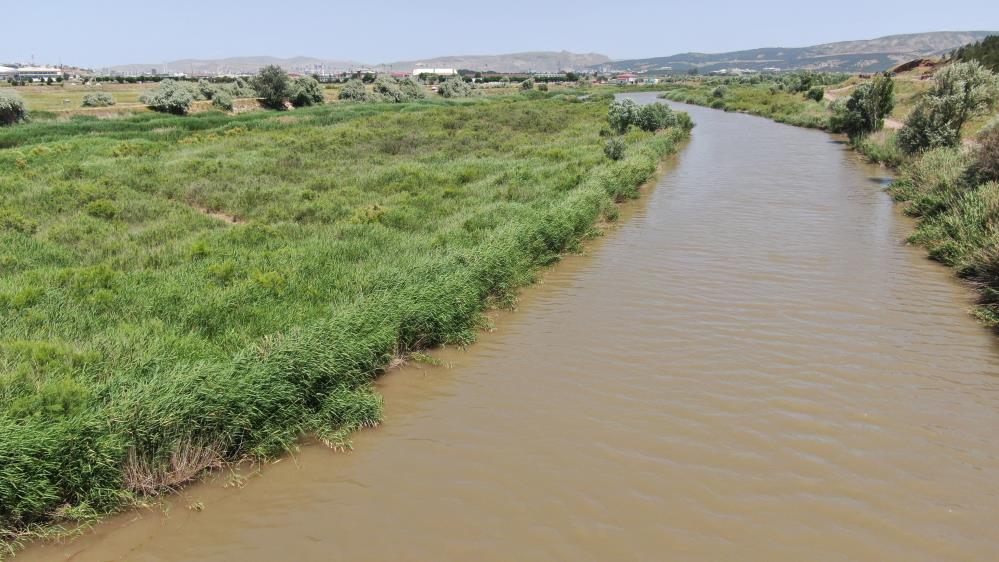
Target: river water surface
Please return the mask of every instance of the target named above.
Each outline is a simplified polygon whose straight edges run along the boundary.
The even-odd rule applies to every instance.
[[[865,163],[825,133],[781,125],[756,117],[685,106],[698,124],[692,138],[657,184],[608,235],[546,275],[544,286],[528,289],[518,311],[498,317],[496,330],[468,349],[439,352],[452,366],[397,369],[379,382],[388,413],[384,426],[359,433],[349,455],[310,445],[237,488],[217,482],[192,486],[167,506],[119,516],[74,542],[30,548],[18,560],[250,561],[299,560],[736,560],[993,561],[999,559],[999,354],[994,337],[966,314],[972,294],[903,240],[913,225],[899,214],[883,191],[886,173]],[[635,100],[652,101],[655,94],[634,94]]]

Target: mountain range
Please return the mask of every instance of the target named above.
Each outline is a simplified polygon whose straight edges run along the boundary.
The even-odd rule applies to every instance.
[[[998,33],[993,31],[971,31],[951,32],[945,31],[885,36],[874,39],[839,42],[792,48],[773,47],[712,54],[691,52],[661,57],[614,61],[610,63],[594,65],[589,69],[606,72],[686,72],[692,69],[703,72],[735,68],[761,70],[768,68],[778,68],[782,70],[808,69],[817,71],[870,72],[886,70],[915,58],[939,56],[959,47]]]
[[[915,58],[939,56],[959,47],[998,33],[986,31],[943,31],[886,36],[874,39],[828,43],[805,47],[772,47],[711,54],[691,52],[659,57],[613,61],[604,54],[542,51],[492,55],[446,56],[375,64],[356,61],[305,57],[281,58],[262,56],[215,59],[186,59],[157,64],[133,64],[114,66],[110,70],[131,74],[147,73],[153,70],[166,73],[181,72],[191,74],[254,73],[264,66],[275,63],[290,71],[309,73],[335,72],[366,68],[384,72],[395,71],[407,72],[416,67],[452,68],[504,72],[554,72],[568,70],[587,70],[603,72],[633,71],[650,73],[699,71],[704,72],[735,68],[762,70],[768,68],[778,68],[782,70],[808,69],[820,71],[869,72],[885,70]]]
[[[578,70],[595,65],[608,63],[612,60],[605,55],[592,53],[581,54],[562,51],[558,52],[529,52],[495,55],[476,55],[450,56],[377,64],[354,61],[324,59],[309,57],[280,58],[265,56],[227,58],[223,59],[185,59],[156,64],[129,64],[110,67],[112,71],[133,74],[148,73],[152,70],[162,73],[182,72],[189,74],[228,74],[255,73],[263,66],[275,64],[288,70],[306,73],[321,72],[335,72],[366,68],[384,72],[399,71],[409,71],[416,67],[426,67],[468,69],[503,72],[555,72],[568,69]]]

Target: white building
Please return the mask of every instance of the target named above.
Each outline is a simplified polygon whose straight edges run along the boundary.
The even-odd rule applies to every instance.
[[[49,78],[55,79],[63,74],[62,69],[51,67],[42,67],[25,66],[16,68],[4,67],[0,67],[0,76],[22,80],[45,80]]]
[[[434,74],[440,76],[452,76],[457,74],[457,71],[453,68],[415,68],[412,72],[412,76],[419,76],[425,74]]]

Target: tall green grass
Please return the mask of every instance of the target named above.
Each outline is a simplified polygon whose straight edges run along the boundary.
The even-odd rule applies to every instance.
[[[668,84],[669,89],[663,92],[660,97],[674,101],[711,107],[717,109],[753,114],[791,125],[825,130],[829,128],[829,114],[825,102],[817,102],[807,99],[801,94],[777,90],[767,83],[743,85],[734,84],[727,86],[721,98],[712,94],[716,87],[711,81],[691,84]]]
[[[503,300],[588,233],[601,213],[612,214],[613,202],[631,197],[687,132],[628,133],[625,158],[611,163],[602,153],[607,102],[533,97],[451,102],[351,105],[232,117],[215,114],[181,117],[150,115],[107,121],[80,119],[0,130],[0,194],[0,539],[12,544],[28,530],[114,511],[143,495],[167,490],[224,461],[285,452],[304,433],[314,433],[333,446],[344,447],[349,432],[380,420],[380,402],[370,383],[396,357],[431,346],[472,342],[486,306]]]
[[[954,268],[959,276],[972,282],[980,292],[980,302],[974,313],[989,326],[999,327],[999,184],[980,180],[976,177],[973,158],[959,148],[942,148],[930,151],[903,165],[899,179],[888,189],[895,199],[906,204],[906,213],[919,218],[919,223],[909,241],[926,247],[932,258]]]

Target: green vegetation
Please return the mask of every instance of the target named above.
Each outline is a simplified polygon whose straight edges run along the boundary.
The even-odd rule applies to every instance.
[[[933,148],[957,146],[961,141],[962,129],[967,121],[993,107],[999,94],[999,77],[975,61],[953,63],[935,73],[934,86],[924,94],[906,121],[905,127],[899,132],[899,145],[907,153],[912,154]]]
[[[0,92],[0,126],[6,125],[10,125],[22,122],[27,119],[27,111],[23,99],[18,95]]]
[[[81,106],[86,107],[106,107],[115,105],[116,101],[112,94],[105,92],[92,92],[85,95],[81,103]]]
[[[12,542],[41,526],[90,518],[183,483],[221,462],[281,453],[308,431],[336,447],[346,447],[349,431],[378,422],[381,404],[370,383],[394,358],[437,345],[471,342],[487,305],[509,302],[517,288],[587,234],[600,215],[615,217],[614,202],[632,197],[686,132],[678,127],[655,133],[633,129],[619,139],[628,148],[616,162],[604,156],[605,100],[534,97],[321,106],[285,113],[257,112],[232,116],[212,111],[183,117],[152,113],[112,121],[77,117],[64,122],[42,122],[0,129],[0,340],[0,541]]]
[[[264,105],[270,108],[280,110],[285,108],[285,104],[292,95],[292,84],[288,75],[281,67],[274,65],[268,65],[261,69],[253,81],[253,86]]]
[[[353,79],[345,84],[340,90],[339,95],[339,99],[343,101],[361,102],[368,101],[369,95],[365,86],[361,80]]]
[[[472,86],[466,82],[459,76],[454,76],[438,84],[438,93],[445,98],[458,98],[467,97],[472,94]]]
[[[919,225],[909,241],[925,246],[933,259],[955,268],[958,275],[970,281],[980,290],[981,299],[975,315],[992,327],[999,327],[999,184],[989,170],[995,165],[995,151],[983,150],[974,155],[964,152],[958,147],[943,147],[929,150],[918,158],[908,161],[902,168],[899,179],[889,189],[897,201],[905,202],[907,213],[920,218]]]
[[[955,60],[968,62],[969,61],[976,61],[984,66],[994,72],[999,73],[999,36],[991,35],[981,41],[961,48],[956,50],[953,56]]]
[[[712,78],[690,77],[666,83],[662,88],[667,88],[659,97],[680,102],[697,104],[723,110],[750,113],[792,125],[823,129],[830,129],[830,111],[823,101],[814,99],[813,89],[836,84],[846,79],[846,75],[834,73],[815,73],[803,72],[774,75],[756,75],[728,78]]]
[[[308,76],[302,76],[294,79],[292,83],[289,101],[296,107],[303,107],[324,104],[325,98],[322,87],[315,78]]]
[[[886,72],[875,76],[871,82],[862,84],[854,88],[848,99],[844,100],[838,100],[831,106],[832,114],[829,124],[831,131],[845,133],[852,139],[857,139],[863,135],[883,129],[885,117],[891,114],[894,107],[894,80]]]
[[[186,114],[197,97],[195,92],[196,86],[186,82],[171,80],[167,79],[160,82],[156,88],[147,92],[140,97],[141,101],[154,110],[177,115],[182,115]]]

